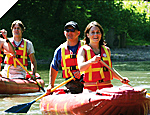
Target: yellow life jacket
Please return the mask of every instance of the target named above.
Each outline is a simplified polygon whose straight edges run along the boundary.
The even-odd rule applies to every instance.
[[[84,72],[84,81],[87,82],[95,82],[99,80],[108,81],[108,80],[112,80],[113,78],[112,79],[112,75],[111,71],[110,71],[99,62],[95,64],[93,64],[85,71]],[[101,55],[102,59],[105,63],[111,67],[112,67],[112,63],[110,57],[108,49],[106,46],[102,45],[101,48]],[[86,61],[87,61],[94,57],[95,55],[95,54],[91,47],[87,45],[86,45],[84,46],[83,47],[83,48],[85,52]]]
[[[24,66],[28,66],[27,55],[27,42],[23,39],[18,47],[15,45],[14,40],[12,43],[15,48],[16,53],[16,57]],[[15,64],[20,65],[19,63],[14,60],[13,56],[12,56],[9,54],[7,54],[5,58],[5,59],[4,63],[9,64],[10,64],[17,65]]]
[[[68,78],[73,76],[73,72],[79,71],[77,64],[77,53],[79,49],[83,44],[84,46],[84,42],[82,41],[80,41],[78,47],[78,48],[75,54],[74,55],[72,51],[68,49],[67,42],[63,43],[61,49],[61,59],[62,73],[63,78]]]

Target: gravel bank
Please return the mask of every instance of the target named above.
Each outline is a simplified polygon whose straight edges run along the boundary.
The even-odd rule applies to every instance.
[[[112,61],[150,61],[150,46],[129,46],[125,48],[119,48],[111,49],[111,57]],[[52,57],[50,58],[48,59],[50,60],[37,60],[37,63],[40,64],[50,64]]]
[[[121,48],[111,49],[111,55],[112,61],[150,61],[150,46],[129,46],[125,48]]]

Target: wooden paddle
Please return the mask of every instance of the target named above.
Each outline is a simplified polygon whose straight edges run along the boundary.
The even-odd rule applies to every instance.
[[[100,63],[104,65],[106,67],[114,74],[116,75],[114,76],[117,76],[120,80],[124,81],[123,77],[114,69],[113,69],[104,62],[101,60]],[[131,86],[132,87],[129,83],[127,85]]]
[[[15,57],[14,59],[18,62],[23,69],[31,76],[32,79],[33,77],[29,72],[18,59]],[[40,83],[37,82],[37,79],[36,81],[37,85],[41,88],[44,93],[45,91],[43,87],[42,87]]]
[[[40,96],[34,100],[28,103],[22,104],[15,106],[12,107],[6,110],[5,111],[5,112],[12,113],[27,113],[30,108],[32,104],[36,102],[48,94],[45,93],[44,94]],[[52,89],[51,88],[51,92],[53,92],[58,88],[62,86],[70,81],[74,79],[74,77],[72,77],[67,80],[63,82],[57,86]]]

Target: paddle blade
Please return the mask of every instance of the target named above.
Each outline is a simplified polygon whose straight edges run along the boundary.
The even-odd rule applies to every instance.
[[[6,110],[5,111],[5,112],[12,113],[27,113],[31,106],[35,101],[32,101],[32,102],[18,105],[16,106],[14,106]]]

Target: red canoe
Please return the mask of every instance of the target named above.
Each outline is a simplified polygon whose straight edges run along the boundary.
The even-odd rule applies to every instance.
[[[17,94],[30,93],[39,92],[40,90],[40,89],[36,82],[32,80],[15,79],[10,79],[2,77],[0,77],[0,94]],[[41,84],[42,87],[44,87],[44,81],[41,79],[37,79],[37,82]],[[37,74],[37,77],[39,77],[39,74]],[[27,75],[27,78],[29,78],[29,75]]]
[[[115,87],[111,88],[105,88],[101,90],[97,91],[97,93],[92,93],[72,94],[65,94],[61,88],[56,91],[57,95],[53,94],[54,95],[49,95],[43,98],[40,103],[40,109],[44,115],[92,115],[146,115],[149,113],[150,107],[150,97],[146,95],[147,90],[139,88],[123,87],[113,88]]]

